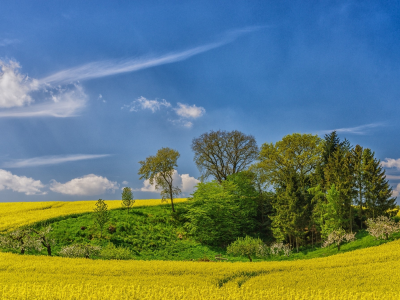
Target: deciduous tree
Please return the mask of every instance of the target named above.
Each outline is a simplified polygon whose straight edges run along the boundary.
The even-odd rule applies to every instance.
[[[147,157],[145,161],[139,161],[141,166],[138,172],[139,175],[141,175],[140,179],[149,180],[150,184],[155,185],[155,188],[161,190],[161,195],[164,200],[170,198],[171,203],[172,212],[175,212],[173,200],[175,196],[179,195],[181,191],[178,186],[174,186],[173,175],[177,166],[177,160],[180,155],[178,151],[168,148],[163,148],[158,150],[156,155]]]
[[[220,183],[230,175],[243,171],[257,158],[258,153],[258,149],[255,138],[250,135],[246,135],[236,130],[230,132],[218,130],[220,131],[212,131],[203,134],[199,137],[193,139],[191,147],[195,155],[194,160],[201,174],[202,181],[212,175],[219,183]]]
[[[95,203],[96,207],[94,210],[94,215],[93,213],[95,223],[100,227],[101,235],[100,237],[102,238],[102,234],[103,230],[104,227],[109,220],[109,215],[108,206],[105,202],[104,200],[100,199]]]
[[[135,201],[133,200],[133,196],[132,189],[128,187],[124,187],[122,194],[122,206],[127,209],[129,215],[129,209],[134,205]]]

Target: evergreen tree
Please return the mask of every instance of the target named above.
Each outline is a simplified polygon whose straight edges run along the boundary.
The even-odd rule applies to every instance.
[[[365,189],[365,164],[364,155],[365,151],[360,145],[356,145],[356,147],[352,150],[352,154],[354,166],[354,181],[356,193],[355,198],[355,203],[358,207],[358,216],[360,220],[360,228],[362,228],[363,218],[363,210],[365,206],[365,201],[364,197]]]
[[[346,146],[340,146],[329,159],[328,163],[324,169],[324,173],[326,181],[325,190],[327,190],[334,184],[339,193],[339,197],[340,209],[338,213],[344,221],[343,228],[352,231],[353,229],[353,223],[354,215],[352,206],[354,197],[356,192],[355,188],[354,173],[354,165],[351,152],[348,151],[348,147]]]
[[[395,208],[395,198],[392,197],[392,190],[386,178],[385,171],[380,165],[380,161],[374,157],[374,152],[367,148],[363,153],[363,157],[365,168],[364,185],[365,183],[365,202],[369,216],[370,217],[375,218],[379,216],[387,214],[387,210]]]

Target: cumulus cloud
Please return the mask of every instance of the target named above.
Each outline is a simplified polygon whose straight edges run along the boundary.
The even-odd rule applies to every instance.
[[[169,107],[172,105],[164,99],[160,100],[154,99],[156,100],[149,100],[142,96],[135,100],[130,104],[129,105],[125,105],[120,109],[128,108],[132,113],[132,111],[136,112],[140,110],[150,109],[153,113],[158,110],[163,106],[165,107]]]
[[[128,181],[124,181],[121,183],[125,186],[127,186],[129,182]]]
[[[85,176],[78,178],[73,179],[65,183],[60,183],[54,180],[53,179],[50,185],[50,189],[54,192],[70,195],[97,195],[102,194],[108,191],[114,192],[115,190],[119,189],[119,185],[115,182],[111,181],[104,177],[95,175],[94,174],[90,174]]]
[[[394,188],[393,188],[392,192],[392,196],[394,197],[398,197],[400,192],[400,184],[396,184],[398,185]]]
[[[205,113],[205,109],[202,107],[198,107],[195,105],[190,106],[190,105],[183,104],[178,102],[177,105],[178,107],[174,109],[177,114],[178,115],[184,118],[191,118],[195,119],[200,117]]]
[[[40,180],[35,180],[31,178],[24,176],[19,176],[15,175],[8,171],[0,169],[0,190],[4,190],[6,189],[18,192],[25,193],[26,195],[47,194],[40,190],[45,187]]]
[[[400,157],[399,159],[385,158],[385,161],[382,161],[381,164],[382,167],[391,168],[396,168],[400,170]]]
[[[34,102],[30,94],[33,91],[38,90],[39,86],[38,81],[27,76],[19,73],[20,65],[15,61],[10,60],[8,62],[0,60],[0,108],[20,107]]]
[[[46,165],[53,165],[67,162],[83,160],[101,158],[106,157],[111,155],[107,154],[94,155],[88,154],[76,154],[74,155],[65,155],[51,156],[37,157],[28,159],[11,161],[4,164],[3,163],[3,167],[9,168],[32,167]]]
[[[174,186],[178,186],[181,190],[184,196],[187,196],[193,193],[195,187],[200,181],[193,177],[192,177],[188,174],[182,174],[180,175],[175,169],[174,171],[173,178],[173,182]],[[150,184],[149,180],[144,180],[142,188],[138,189],[135,189],[135,191],[152,192],[161,192],[155,188],[155,186]]]
[[[87,97],[83,90],[82,86],[77,83],[65,87],[40,84],[38,80],[30,78],[19,73],[20,65],[14,61],[5,62],[0,60],[0,117],[69,117],[76,116],[81,109],[86,105]]]

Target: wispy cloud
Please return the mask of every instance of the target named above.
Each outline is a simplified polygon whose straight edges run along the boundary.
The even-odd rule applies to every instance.
[[[5,163],[2,167],[9,168],[14,168],[31,167],[47,165],[52,165],[64,163],[68,162],[84,160],[101,158],[111,156],[108,154],[93,155],[89,154],[77,154],[75,155],[66,155],[37,157],[23,160],[17,160],[10,162]]]
[[[178,102],[178,104],[177,102],[178,107],[174,109],[177,115],[178,115],[184,118],[191,118],[195,119],[202,116],[205,112],[205,110],[203,107],[199,107],[195,105],[190,106],[190,105],[183,104]]]
[[[185,60],[191,57],[211,50],[232,42],[242,35],[261,29],[262,27],[249,27],[228,32],[220,41],[196,47],[186,50],[164,54],[157,56],[151,56],[121,60],[112,60],[93,62],[61,71],[39,80],[40,84],[63,84],[108,76],[124,73],[136,71],[161,65]]]
[[[5,38],[7,39],[0,40],[0,47],[3,47],[13,44],[20,42],[18,39],[9,39]]]
[[[120,109],[128,108],[130,112],[136,112],[140,110],[150,109],[153,113],[158,110],[163,106],[165,107],[169,107],[172,105],[164,99],[160,100],[154,99],[155,100],[150,100],[142,96],[127,105],[125,105]]]
[[[384,123],[370,123],[372,124],[368,124],[354,127],[345,128],[341,128],[329,130],[326,130],[318,131],[318,133],[323,134],[329,133],[333,131],[335,131],[338,133],[346,133],[363,135],[368,133],[369,131],[370,130],[374,128],[386,126],[385,125]]]

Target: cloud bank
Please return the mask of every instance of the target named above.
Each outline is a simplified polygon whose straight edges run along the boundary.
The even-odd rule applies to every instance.
[[[25,195],[30,195],[45,194],[47,193],[40,190],[45,187],[40,180],[35,180],[31,178],[24,176],[20,176],[14,175],[10,172],[5,170],[0,169],[0,191],[5,189],[14,191],[16,192],[25,193]]]
[[[78,178],[73,179],[65,183],[60,183],[54,180],[53,179],[50,185],[50,190],[59,193],[69,195],[80,195],[84,196],[95,195],[99,195],[109,191],[113,192],[119,189],[119,185],[115,182],[108,180],[106,177],[98,176],[94,174],[90,174],[85,176]]]

